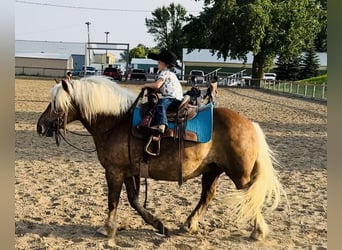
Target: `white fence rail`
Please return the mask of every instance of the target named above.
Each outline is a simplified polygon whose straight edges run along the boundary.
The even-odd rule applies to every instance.
[[[261,88],[278,93],[294,95],[303,97],[308,98],[320,100],[327,100],[327,94],[328,88],[327,84],[321,84],[303,83],[287,81],[273,81],[269,80],[264,83]],[[242,78],[232,78],[228,81],[225,79],[217,84],[223,87],[249,87],[254,88],[252,81],[258,79]]]

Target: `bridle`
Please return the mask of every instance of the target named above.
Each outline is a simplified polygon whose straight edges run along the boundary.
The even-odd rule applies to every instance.
[[[97,148],[93,149],[83,149],[76,146],[66,137],[66,131],[67,131],[73,134],[81,136],[93,136],[90,134],[82,134],[68,130],[67,127],[67,118],[68,112],[64,112],[64,113],[54,110],[53,112],[58,115],[58,117],[54,123],[52,125],[53,133],[54,131],[56,145],[59,146],[62,138],[69,146],[70,146],[80,151],[89,153],[90,152],[95,152]]]

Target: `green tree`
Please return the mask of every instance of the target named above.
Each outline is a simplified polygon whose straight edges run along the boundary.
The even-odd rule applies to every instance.
[[[150,48],[146,48],[146,55],[149,53],[159,53],[160,51],[158,48],[154,47]]]
[[[129,51],[128,56],[129,63],[131,62],[132,58],[144,58],[146,57],[148,53],[152,52],[154,53],[158,53],[159,51],[160,50],[154,47],[150,48],[142,44],[138,44],[137,46],[133,48]],[[120,53],[120,57],[119,61],[122,62],[122,61],[126,61],[127,55],[127,51],[124,51]]]
[[[302,79],[304,79],[316,76],[318,75],[319,64],[319,60],[314,47],[312,46],[313,47],[309,48],[305,55],[303,59],[303,66],[301,72]]]
[[[277,79],[280,80],[291,80],[295,81],[301,79],[301,78],[302,56],[298,56],[289,60],[290,59],[285,59],[281,57],[278,58],[276,63],[277,67],[274,70],[277,75]]]
[[[320,52],[327,52],[327,0],[317,0],[317,3],[321,6],[322,10],[319,17],[319,21],[321,24],[321,28],[317,35],[315,39],[315,46],[317,51]]]
[[[129,56],[129,51],[128,53],[125,49],[125,51],[121,52],[119,56],[120,56],[119,60],[117,61],[122,62],[126,62],[127,61],[127,57],[130,63]]]
[[[271,66],[272,62],[276,55],[282,56],[285,60],[289,60],[299,55],[308,45],[312,43],[321,27],[319,20],[322,9],[315,0],[205,0],[205,10],[197,17],[192,17],[190,23],[183,28],[188,40],[188,48],[192,49],[201,48],[211,48],[213,53],[225,59],[228,57],[234,58],[245,59],[248,52],[252,50],[253,56],[252,77],[259,79],[263,78],[265,68]],[[254,82],[258,86],[261,82]]]
[[[172,2],[169,6],[165,7],[165,6],[155,9],[152,13],[152,19],[145,18],[145,23],[148,29],[148,33],[152,34],[154,36],[154,40],[157,42],[157,46],[161,49],[167,49],[173,51],[179,59],[182,59],[182,48],[184,47],[185,41],[184,34],[182,29],[186,21],[186,17],[187,13],[185,8],[181,4],[176,5]]]
[[[145,58],[146,56],[145,46],[140,44],[138,46],[131,49],[129,53],[130,60],[130,62],[132,58]]]

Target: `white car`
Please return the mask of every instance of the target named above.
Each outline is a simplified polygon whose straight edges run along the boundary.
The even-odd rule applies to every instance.
[[[95,67],[89,66],[83,66],[81,72],[80,71],[80,76],[83,76],[81,77],[86,76],[95,75],[97,71]]]
[[[188,83],[189,85],[196,84],[201,84],[205,83],[205,75],[203,71],[201,70],[191,70],[189,74]]]
[[[275,73],[265,73],[264,75],[264,79],[267,81],[265,82],[270,81],[275,81],[277,77],[277,74]]]

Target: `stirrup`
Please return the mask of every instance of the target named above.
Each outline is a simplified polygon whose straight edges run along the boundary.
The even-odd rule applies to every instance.
[[[144,151],[148,154],[152,156],[158,156],[160,153],[160,142],[161,138],[160,135],[154,136],[156,135],[151,135],[149,138],[149,139],[144,148]],[[157,147],[155,151],[155,152],[150,151],[150,147],[154,147],[152,146],[156,147],[155,146]]]

